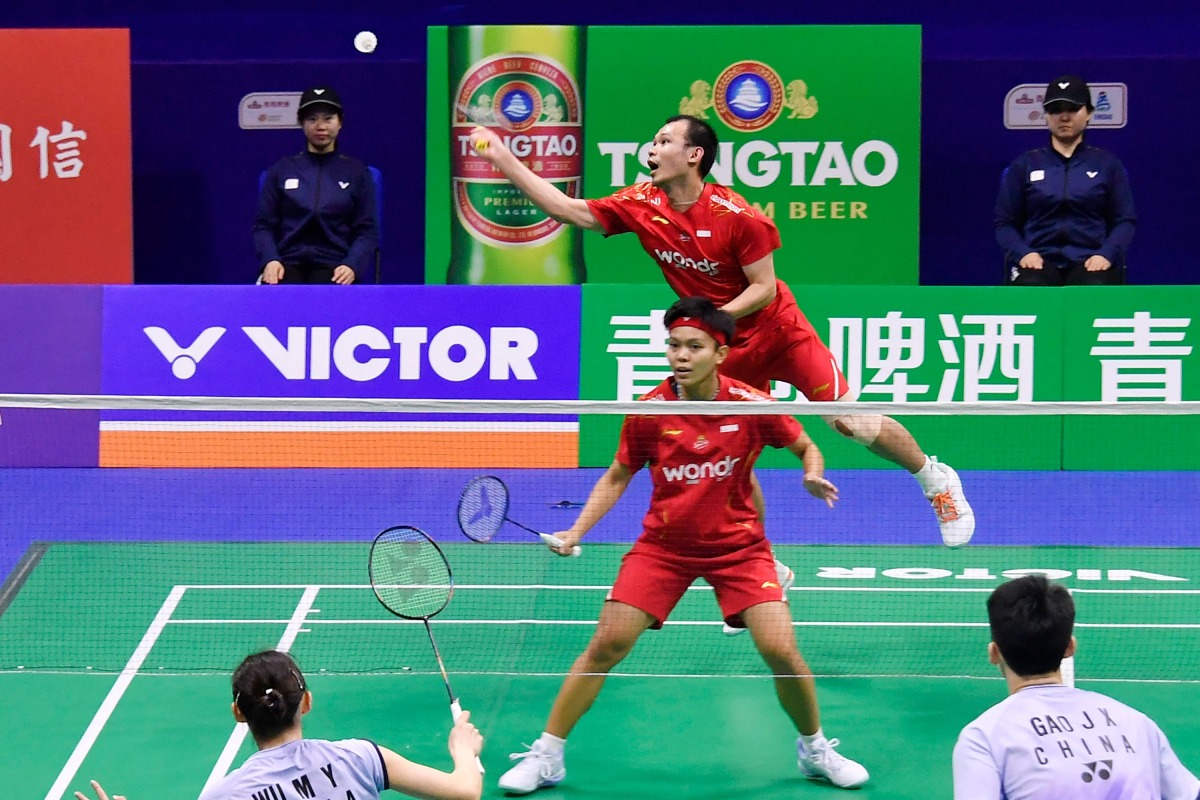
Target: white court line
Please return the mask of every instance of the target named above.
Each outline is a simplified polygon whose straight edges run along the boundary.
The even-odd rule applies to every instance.
[[[61,800],[69,785],[125,692],[147,657],[185,593],[185,586],[174,586],[158,611],[146,632],[99,708],[47,794],[45,800]]]
[[[1075,657],[1072,655],[1063,658],[1060,664],[1060,672],[1063,683],[1067,686],[1073,688],[1075,687],[1076,670]],[[1073,598],[1074,592],[1068,588],[1068,592]]]
[[[287,627],[278,644],[276,649],[284,652],[288,652],[306,622],[320,588],[307,586],[291,618],[286,621]],[[225,777],[232,762],[238,753],[248,731],[248,726],[244,723],[237,723],[202,789],[201,794],[216,782]]]
[[[790,592],[851,592],[916,593],[990,593],[995,587],[879,587],[837,585],[833,586],[792,586]],[[264,590],[317,588],[323,590],[370,590],[370,584],[328,584],[324,585],[294,584],[197,584],[184,587],[190,590]],[[548,584],[456,584],[453,590],[513,590],[608,591],[612,584],[594,585]],[[1077,588],[1071,591],[1080,594],[1187,595],[1200,595],[1200,589],[1107,589]],[[712,586],[699,585],[689,587],[688,591],[712,592]]]
[[[886,627],[909,628],[918,627],[941,628],[986,628],[990,623],[984,622],[859,621],[793,621],[793,627]],[[450,625],[476,625],[499,626],[526,625],[597,625],[597,620],[496,619],[443,619],[439,617],[434,622],[437,626]],[[1076,623],[1075,628],[1102,629],[1200,629],[1200,623]],[[173,625],[193,625],[290,624],[289,620],[263,619],[176,619],[169,622]],[[350,619],[317,619],[305,621],[310,625],[417,625],[424,624],[419,620],[387,619],[354,620]],[[724,624],[721,620],[705,621],[667,620],[663,626],[715,626]]]

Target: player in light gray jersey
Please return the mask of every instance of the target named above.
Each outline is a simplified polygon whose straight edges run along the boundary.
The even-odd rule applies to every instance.
[[[483,784],[475,761],[482,747],[482,737],[464,712],[451,731],[448,745],[455,767],[450,774],[405,759],[390,750],[361,739],[334,741],[302,738],[301,717],[311,709],[312,698],[298,667],[289,655],[278,651],[267,651],[247,657],[233,674],[233,715],[238,721],[247,723],[259,749],[243,765],[202,793],[199,800],[375,800],[383,789],[435,800],[479,800]]]
[[[1075,653],[1076,643],[1072,634],[1075,612],[1072,598],[1063,586],[1049,583],[1044,576],[1030,575],[1001,585],[990,596],[987,603],[992,639],[988,649],[990,663],[998,665],[1008,684],[1010,696],[981,715],[961,732],[953,754],[954,800],[1200,800],[1200,781],[1183,766],[1157,724],[1140,712],[1105,695],[1062,685],[1061,660]]]

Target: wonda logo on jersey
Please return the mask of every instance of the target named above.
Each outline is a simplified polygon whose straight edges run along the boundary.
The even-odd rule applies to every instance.
[[[470,146],[469,135],[476,123],[496,128],[506,146],[537,174],[572,196],[578,196],[583,156],[581,144],[581,94],[573,78],[565,68],[546,56],[518,53],[503,53],[480,60],[467,69],[458,86],[452,129],[453,208],[461,223],[473,237],[493,246],[538,245],[556,236],[564,227],[538,209]]]

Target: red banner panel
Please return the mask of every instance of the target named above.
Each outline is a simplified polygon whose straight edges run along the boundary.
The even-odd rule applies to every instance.
[[[0,30],[0,156],[0,283],[132,283],[132,207],[129,31],[124,29],[64,30]]]

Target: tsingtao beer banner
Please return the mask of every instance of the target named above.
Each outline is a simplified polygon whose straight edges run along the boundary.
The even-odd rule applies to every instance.
[[[711,178],[733,188],[775,220],[784,243],[775,260],[778,276],[794,284],[917,284],[918,273],[920,98],[920,27],[913,26],[634,27],[474,26],[429,28],[426,254],[426,283],[655,283],[662,277],[632,235],[611,238],[567,229],[548,219],[466,145],[472,125],[491,124],[527,164],[573,196],[599,197],[648,178],[647,145],[666,117],[684,112],[712,123],[721,142]]]
[[[127,30],[29,30],[0,30],[0,196],[0,218],[4,233],[4,253],[0,261],[0,283],[130,283],[132,279],[132,197],[129,34]]]

